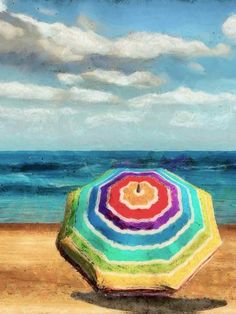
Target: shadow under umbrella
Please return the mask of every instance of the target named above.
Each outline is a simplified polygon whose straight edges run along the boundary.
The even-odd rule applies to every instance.
[[[160,297],[149,296],[141,297],[128,296],[121,298],[117,298],[101,295],[103,294],[92,292],[87,293],[77,292],[73,292],[71,295],[72,299],[84,301],[92,304],[111,309],[125,311],[131,313],[144,313],[167,314],[179,314],[186,313],[193,314],[199,311],[212,309],[224,306],[228,304],[225,300],[221,300],[205,298],[192,299],[182,298]]]

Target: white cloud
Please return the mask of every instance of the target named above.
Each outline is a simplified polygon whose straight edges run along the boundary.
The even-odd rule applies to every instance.
[[[118,97],[109,92],[105,92],[98,90],[80,88],[76,87],[72,87],[69,91],[70,91],[70,99],[74,100],[83,101],[92,103],[103,102],[114,102],[118,101]],[[63,83],[67,85],[75,85],[82,82],[84,80],[83,79],[80,75],[76,75],[67,73],[59,73],[57,76],[59,80]]]
[[[43,7],[39,7],[38,10],[41,14],[49,16],[54,16],[58,13],[57,12],[56,10]]]
[[[91,103],[110,102],[114,102],[119,99],[111,93],[104,92],[96,90],[88,89],[83,89],[74,87],[70,89],[64,89],[56,88],[48,86],[43,86],[32,84],[25,84],[18,82],[0,82],[0,97],[10,98],[15,99],[32,100],[49,101],[55,101],[64,102],[68,101],[75,102],[79,104],[84,102]]]
[[[226,104],[236,104],[236,94],[230,93],[224,93],[212,94],[201,91],[194,91],[189,88],[181,87],[173,91],[158,94],[156,93],[146,94],[142,96],[137,97],[130,99],[128,103],[130,106],[139,108],[154,105],[178,105],[182,104],[187,105],[209,105]]]
[[[178,111],[173,117],[170,121],[170,125],[177,127],[193,128],[214,129],[225,129],[229,126],[229,122],[233,117],[232,113],[226,113],[221,115],[217,114],[216,115],[212,114],[208,114],[199,112],[179,111]]]
[[[56,57],[60,60],[66,62],[83,60],[83,56],[90,54],[99,54],[103,55],[107,54],[110,46],[110,41],[107,39],[91,31],[85,31],[75,26],[69,27],[61,23],[54,23],[50,24],[45,22],[40,22],[33,18],[22,14],[14,14],[10,14],[17,19],[25,23],[26,27],[30,27],[30,31],[40,35],[40,38],[35,38],[37,43],[39,47],[50,55]],[[36,28],[34,30],[32,26]]]
[[[88,72],[82,74],[82,77],[105,83],[114,84],[120,86],[126,86],[147,87],[158,86],[164,83],[164,80],[157,76],[149,72],[139,71],[133,73],[129,75],[127,75],[121,72],[117,71],[108,71],[100,69],[96,69],[96,70]]]
[[[236,14],[233,15],[227,18],[225,22],[223,23],[222,28],[223,33],[228,37],[234,40],[236,40]]]
[[[13,40],[17,38],[22,37],[24,34],[23,28],[17,27],[9,23],[2,20],[0,20],[0,28],[1,36],[5,38],[3,39],[9,40]]]
[[[3,12],[7,10],[7,6],[5,1],[4,0],[0,0],[0,12]]]
[[[143,116],[142,115],[138,115],[134,113],[128,112],[117,112],[113,113],[107,113],[90,116],[86,118],[85,123],[88,124],[89,127],[92,128],[111,122],[111,123],[115,122],[124,123],[124,124],[129,123],[136,123],[140,122],[143,118]]]
[[[148,94],[130,99],[125,102],[117,96],[109,92],[92,89],[73,87],[66,89],[59,88],[48,86],[32,84],[26,84],[15,81],[11,82],[0,82],[0,97],[6,98],[28,100],[49,101],[83,103],[116,103],[121,102],[131,107],[138,108],[148,107],[152,105],[187,105],[191,106],[198,105],[222,105],[224,106],[229,105],[233,111],[236,107],[236,94],[230,93],[225,93],[211,94],[200,91],[192,91],[191,89],[184,87],[179,88],[173,91],[159,94]]]
[[[41,100],[45,101],[54,100],[60,99],[64,93],[64,90],[47,86],[43,86],[32,84],[25,84],[15,81],[11,82],[0,82],[0,96],[3,97],[16,99],[35,100]]]
[[[39,31],[36,27],[37,21],[28,17],[20,21],[19,17],[14,16],[14,20],[11,18],[11,23],[1,20],[1,23],[5,23],[4,27],[0,27],[0,53],[8,53],[21,54],[24,58],[28,55],[36,54],[45,60],[50,60],[50,62],[66,62],[74,60],[81,60],[83,57],[77,54],[76,55],[65,45],[64,47],[59,45],[52,40],[50,40],[50,37],[40,35]],[[42,24],[50,25],[46,23]],[[11,17],[13,17],[13,13]]]
[[[79,75],[72,74],[68,73],[61,73],[57,74],[57,77],[60,82],[67,85],[75,85],[79,83],[83,82],[83,78]]]
[[[37,137],[41,137],[46,140],[50,133],[50,139],[54,136],[57,137],[61,130],[61,126],[62,120],[66,126],[67,131],[70,131],[70,127],[75,127],[74,118],[79,112],[70,108],[60,108],[56,107],[52,108],[29,108],[25,107],[21,108],[15,107],[8,107],[2,105],[0,108],[0,125],[2,125],[10,131],[5,134],[4,138],[8,137],[9,133],[13,133],[15,137],[20,136],[20,138],[24,137],[35,140]]]
[[[29,16],[22,14],[9,13],[11,19],[6,21],[14,26],[24,29],[24,36],[19,33],[17,38],[1,40],[0,54],[10,52],[26,54],[37,54],[41,57],[48,58],[54,62],[69,62],[82,60],[85,56],[93,54],[123,58],[128,58],[137,59],[135,58],[148,59],[155,58],[161,55],[172,55],[181,57],[218,56],[224,56],[230,53],[230,47],[224,44],[219,44],[212,48],[209,47],[202,42],[197,40],[189,41],[182,38],[159,33],[141,32],[134,32],[116,39],[109,39],[94,32],[93,30],[86,28],[86,30],[76,26],[67,26],[62,23],[51,23],[41,22]],[[6,29],[0,28],[0,37],[4,38],[3,33],[7,33]]]
[[[38,122],[43,117],[48,116],[53,114],[53,110],[52,109],[30,108],[19,108],[11,107],[9,108],[5,106],[0,106],[0,119],[15,121],[25,121]]]
[[[230,47],[224,44],[217,44],[214,48],[210,48],[200,41],[195,40],[191,41],[187,41],[182,38],[159,33],[138,32],[136,33],[132,33],[125,37],[120,38],[114,43],[113,50],[113,54],[115,55],[132,58],[138,58],[149,59],[157,57],[164,54],[173,55],[181,57],[189,57],[212,56],[224,56],[230,53]]]
[[[189,63],[188,64],[188,68],[189,68],[195,72],[199,73],[200,74],[205,74],[205,68],[200,64],[196,62],[191,62]]]
[[[117,102],[119,98],[111,93],[100,91],[99,90],[85,89],[74,87],[73,86],[70,90],[70,96],[73,101],[77,101],[93,103],[104,102]]]

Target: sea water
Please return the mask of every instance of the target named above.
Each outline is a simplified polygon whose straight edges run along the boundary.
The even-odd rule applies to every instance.
[[[211,193],[213,197],[216,218],[218,223],[236,223],[236,152],[157,152],[135,151],[108,151],[74,152],[70,151],[60,152],[41,151],[37,152],[0,152],[0,222],[61,222],[63,217],[67,192],[84,185],[96,178],[108,169],[119,167],[129,168],[138,167],[151,169],[161,167],[174,172],[190,182]]]

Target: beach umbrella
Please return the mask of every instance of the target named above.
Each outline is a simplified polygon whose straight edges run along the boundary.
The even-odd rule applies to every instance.
[[[105,292],[123,292],[130,293],[135,292],[160,293],[174,291],[180,288],[212,255],[220,245],[221,241],[214,215],[212,200],[209,193],[187,182],[178,176],[164,169],[159,168],[154,170],[136,169],[112,169],[93,182],[69,194],[63,223],[57,239],[57,244],[60,252],[77,266],[80,270],[95,287]]]

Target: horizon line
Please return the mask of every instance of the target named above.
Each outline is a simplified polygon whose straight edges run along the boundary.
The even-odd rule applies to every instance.
[[[70,150],[66,149],[58,150],[38,149],[34,150],[28,150],[25,149],[21,150],[0,150],[0,153],[27,152],[236,152],[236,150],[191,150],[182,149],[184,150],[152,150],[154,149],[148,150],[137,150],[133,149],[129,150],[95,150],[91,149],[81,150],[76,150],[72,149]]]

